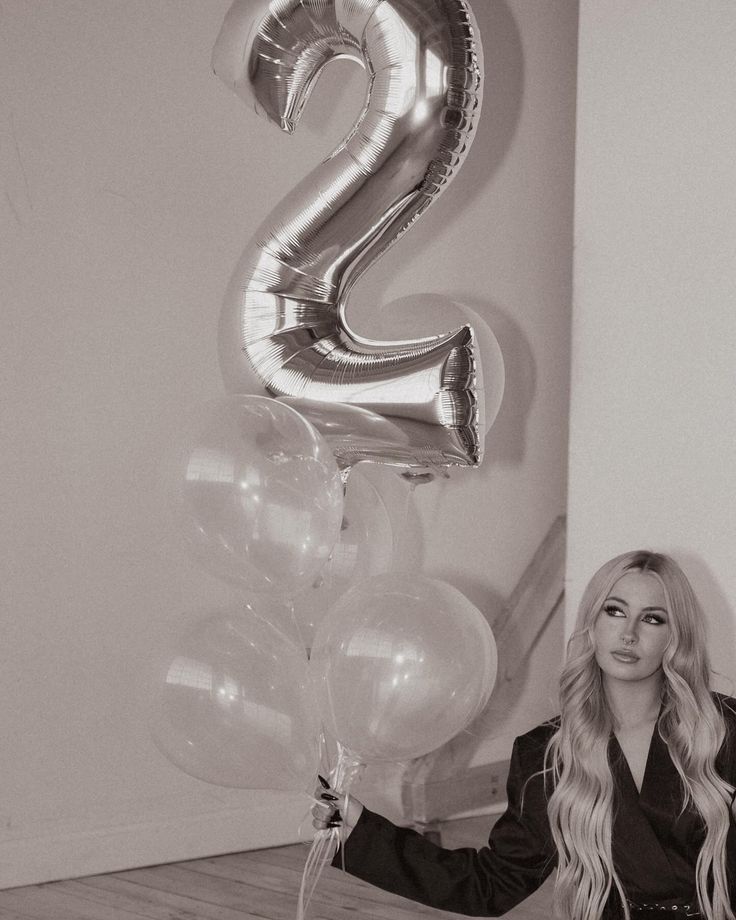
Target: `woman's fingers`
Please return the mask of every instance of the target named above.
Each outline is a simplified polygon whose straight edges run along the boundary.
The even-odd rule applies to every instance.
[[[363,805],[353,796],[347,796],[338,792],[333,788],[325,778],[318,776],[320,785],[314,791],[314,804],[312,808],[313,825],[318,831],[336,827],[342,828],[342,837],[344,842],[358,822],[364,809]]]
[[[314,818],[326,821],[331,820],[334,814],[339,814],[339,810],[333,805],[326,803],[315,803],[312,808],[312,814]]]
[[[328,828],[342,826],[342,816],[340,810],[341,797],[328,790],[330,789],[329,785],[325,786],[324,782],[320,776],[320,785],[314,792],[315,803],[312,808],[313,825],[316,829],[323,830]]]
[[[315,807],[312,811],[313,818],[312,823],[314,827],[321,830],[332,827],[338,827],[342,825],[342,820],[338,812],[326,813],[319,813]]]

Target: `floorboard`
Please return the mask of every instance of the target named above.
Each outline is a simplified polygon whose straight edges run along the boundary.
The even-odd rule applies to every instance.
[[[303,869],[309,847],[306,843],[292,846],[230,854],[210,858],[0,891],[0,920],[295,920],[298,894]],[[331,867],[326,867],[308,911],[308,920],[429,920],[457,920],[459,915],[430,909],[382,891]],[[547,920],[551,915],[551,886],[549,881],[535,895],[506,915],[509,920]],[[453,840],[442,842],[450,846],[473,845],[463,841],[462,834],[455,832]]]

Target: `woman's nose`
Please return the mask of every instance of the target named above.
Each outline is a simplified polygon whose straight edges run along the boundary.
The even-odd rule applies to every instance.
[[[621,635],[622,641],[626,644],[633,644],[637,641],[638,637],[637,630],[628,623],[623,630]]]

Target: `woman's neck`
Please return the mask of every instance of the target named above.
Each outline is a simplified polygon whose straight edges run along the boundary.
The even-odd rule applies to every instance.
[[[612,679],[603,674],[604,691],[614,718],[614,728],[619,729],[632,729],[651,724],[657,720],[661,705],[662,674],[659,672],[644,680],[638,681],[623,681]]]

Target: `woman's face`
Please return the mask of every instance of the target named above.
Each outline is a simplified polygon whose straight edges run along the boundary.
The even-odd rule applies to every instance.
[[[633,571],[625,574],[616,582],[604,602],[596,620],[593,631],[596,661],[606,677],[624,681],[637,681],[649,678],[660,670],[664,652],[670,638],[671,630],[664,590],[659,578],[649,573]]]

